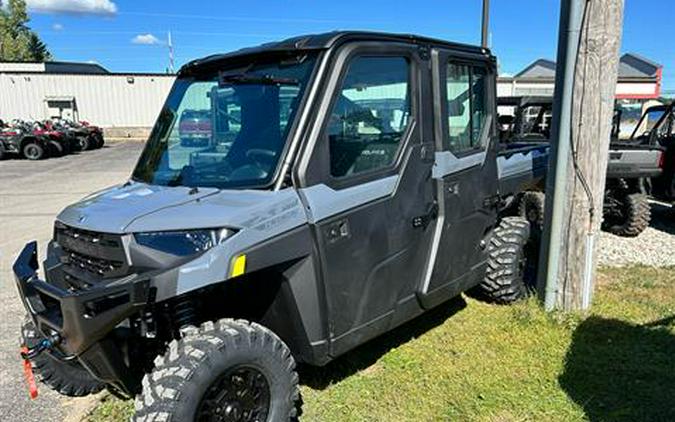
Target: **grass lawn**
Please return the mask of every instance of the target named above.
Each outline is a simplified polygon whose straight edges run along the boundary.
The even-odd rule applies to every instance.
[[[675,420],[675,270],[634,267],[626,269],[603,269],[600,273],[592,312],[588,315],[545,314],[534,300],[508,307],[491,305],[466,297],[456,299],[382,337],[347,354],[324,368],[300,367],[303,401],[303,421],[465,421],[616,421],[658,421]],[[90,421],[116,421],[129,419],[134,404],[108,397],[90,417]]]

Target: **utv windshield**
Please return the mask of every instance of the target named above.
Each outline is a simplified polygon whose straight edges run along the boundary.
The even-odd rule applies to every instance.
[[[228,188],[252,188],[268,186],[272,180],[286,145],[288,132],[292,125],[315,63],[315,55],[308,55],[290,60],[286,58],[275,61],[256,62],[233,69],[214,71],[199,76],[181,77],[177,80],[157,121],[133,174],[133,179],[155,185]]]

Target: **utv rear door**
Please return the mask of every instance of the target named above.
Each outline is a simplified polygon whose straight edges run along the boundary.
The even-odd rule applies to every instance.
[[[470,287],[482,277],[486,260],[486,237],[496,222],[497,177],[496,158],[496,133],[494,121],[496,117],[495,86],[495,63],[488,56],[461,52],[434,50],[432,54],[436,154],[433,175],[436,184],[439,207],[439,217],[434,226],[435,233],[429,261],[431,265],[420,288],[420,297],[425,307],[430,307]]]
[[[423,276],[431,242],[431,226],[436,213],[435,190],[431,176],[433,161],[433,143],[425,144],[421,113],[431,113],[430,104],[421,103],[430,93],[427,54],[420,54],[417,47],[404,44],[351,43],[337,54],[317,117],[317,133],[310,135],[307,158],[301,168],[301,193],[314,228],[321,264],[321,277],[324,283],[331,343],[331,353],[335,356],[405,320],[422,311],[414,293]]]

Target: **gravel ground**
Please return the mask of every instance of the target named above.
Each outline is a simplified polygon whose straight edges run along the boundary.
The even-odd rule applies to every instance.
[[[650,226],[638,236],[633,238],[625,238],[602,232],[597,247],[600,265],[609,266],[625,266],[637,264],[660,267],[675,266],[675,213],[670,206],[659,202],[652,202],[652,220]]]

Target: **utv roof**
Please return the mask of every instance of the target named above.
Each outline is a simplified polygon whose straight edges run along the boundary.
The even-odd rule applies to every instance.
[[[487,55],[491,54],[489,50],[476,46],[409,34],[396,34],[361,31],[336,31],[327,33],[303,35],[279,41],[267,43],[222,54],[217,54],[194,60],[184,65],[179,72],[180,74],[199,67],[211,65],[224,60],[243,59],[262,54],[287,53],[293,54],[304,51],[312,51],[329,49],[345,41],[376,41],[400,42],[450,48],[467,52]]]

